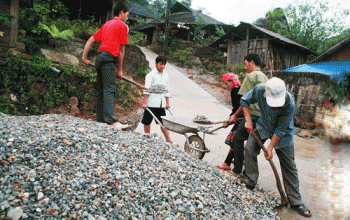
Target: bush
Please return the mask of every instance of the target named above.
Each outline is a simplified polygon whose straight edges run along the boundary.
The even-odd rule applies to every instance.
[[[144,69],[141,68],[138,73],[137,76],[138,77],[143,78],[144,79],[148,73],[151,68],[149,66],[148,68]]]
[[[145,45],[146,42],[144,42],[144,34],[140,32],[136,32],[138,31],[134,32],[134,34],[129,34],[128,37],[128,43],[130,44],[141,45],[139,46]]]
[[[0,86],[0,112],[16,115],[25,115],[42,114],[51,108],[67,103],[68,99],[73,96],[77,97],[79,101],[78,107],[81,111],[87,102],[93,102],[90,98],[96,95],[95,87],[96,79],[96,72],[91,68],[78,68],[73,66],[63,65],[55,65],[45,58],[37,56],[26,58],[17,56],[13,56],[6,52],[0,54]],[[118,81],[117,88],[118,86],[116,97],[122,97],[116,101],[119,105],[123,105],[126,109],[132,109],[135,101],[135,96],[139,96],[142,94],[137,90],[131,90],[129,83],[122,81]],[[10,102],[10,96],[11,94],[17,97],[17,102]],[[59,73],[52,71],[50,67],[54,67],[60,70]]]
[[[75,36],[84,40],[88,40],[99,28],[99,26],[94,22],[94,18],[91,18],[91,20],[74,20],[69,23],[71,23],[70,28],[71,29],[75,32],[74,33]]]
[[[10,14],[6,14],[0,13],[0,23],[1,23],[6,26],[9,27],[11,27],[11,16]]]
[[[41,114],[45,112],[49,109],[67,101],[69,97],[76,96],[79,100],[83,100],[88,96],[94,96],[94,87],[95,75],[90,69],[82,70],[78,70],[74,67],[69,67],[62,65],[54,66],[62,71],[57,73],[50,70],[52,65],[51,61],[41,57],[33,56],[27,59],[16,56],[9,56],[5,59],[0,59],[0,69],[2,73],[0,77],[0,96],[7,97],[11,94],[15,95],[19,101],[11,103],[5,100],[0,107],[1,112],[19,115]],[[82,101],[80,104],[84,104]]]
[[[54,24],[49,27],[44,24],[40,23],[40,27],[45,30],[55,39],[62,39],[67,40],[68,38],[68,36],[73,36],[74,34],[72,30],[69,30],[59,31],[55,25]]]
[[[348,96],[349,94],[349,83],[350,77],[349,79],[350,72],[348,72],[341,75],[338,80],[333,80],[330,92],[331,92],[331,96],[335,101],[338,104],[343,104],[343,103]]]

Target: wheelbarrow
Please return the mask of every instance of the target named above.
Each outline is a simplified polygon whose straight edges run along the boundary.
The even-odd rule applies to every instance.
[[[211,152],[206,147],[204,142],[205,134],[209,134],[214,135],[216,130],[218,130],[225,127],[221,126],[213,129],[209,126],[204,126],[193,122],[193,119],[181,116],[174,116],[169,108],[168,109],[172,116],[161,116],[163,123],[160,122],[148,108],[146,108],[158,123],[161,126],[166,129],[185,136],[186,140],[184,146],[185,152],[189,153],[196,158],[201,159],[205,156],[205,154]],[[203,133],[203,137],[200,137],[199,134],[201,132]]]

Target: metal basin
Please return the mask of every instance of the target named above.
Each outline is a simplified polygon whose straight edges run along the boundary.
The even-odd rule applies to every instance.
[[[181,134],[192,133],[197,133],[198,131],[198,125],[195,124],[192,119],[180,116],[162,116],[163,124],[168,130]]]

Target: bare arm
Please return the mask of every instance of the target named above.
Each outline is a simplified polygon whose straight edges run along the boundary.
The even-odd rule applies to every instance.
[[[148,94],[144,94],[144,99],[142,105],[142,106],[145,110],[148,106],[147,102],[149,95]]]
[[[229,123],[232,124],[230,123],[235,123],[237,121],[237,117],[242,111],[242,107],[240,106],[237,110],[230,118]]]
[[[268,144],[267,150],[268,154],[266,155],[265,153],[265,158],[268,160],[272,158],[273,156],[272,151],[281,138],[282,137],[276,136],[278,135],[274,134],[271,140],[269,146]]]
[[[84,49],[82,55],[82,61],[83,61],[85,65],[89,65],[91,63],[89,62],[91,61],[87,60],[87,56],[90,50],[92,45],[95,41],[95,38],[92,36],[91,36],[86,43],[84,47]]]
[[[246,122],[245,123],[245,127],[248,132],[251,133],[253,132],[253,124],[249,109],[249,107],[242,107]]]
[[[122,70],[123,60],[125,53],[125,45],[120,45],[120,49],[118,57],[118,61],[117,76],[120,79],[122,79],[123,74]]]
[[[166,107],[167,109],[171,107],[170,106],[169,97],[165,97],[166,101]]]

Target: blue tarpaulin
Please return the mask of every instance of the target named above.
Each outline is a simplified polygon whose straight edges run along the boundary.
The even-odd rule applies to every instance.
[[[287,69],[284,70],[287,72],[307,72],[318,73],[326,75],[329,75],[332,79],[337,80],[344,78],[345,74],[346,73],[350,72],[350,60],[346,61],[332,61],[320,63],[306,64],[301,65]]]

